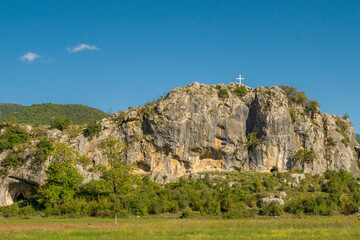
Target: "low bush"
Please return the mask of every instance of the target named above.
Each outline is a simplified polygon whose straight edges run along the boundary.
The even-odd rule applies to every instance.
[[[294,109],[290,109],[290,116],[293,124],[294,123],[295,123],[297,119],[296,118],[296,113]]]
[[[218,97],[222,99],[225,99],[229,97],[229,95],[227,89],[220,89],[218,93]]]
[[[337,145],[335,141],[332,137],[328,137],[327,140],[327,145],[330,146],[336,146]]]
[[[37,145],[36,149],[37,149],[36,157],[42,164],[45,160],[46,161],[52,150],[54,150],[54,148],[50,141],[46,139],[42,139]]]
[[[273,216],[281,216],[283,214],[284,210],[283,206],[273,201],[269,203],[262,203],[261,206],[260,211],[260,215]]]
[[[97,135],[101,132],[102,128],[101,124],[96,122],[93,122],[89,123],[84,131],[84,136],[86,137],[90,137],[99,136]]]
[[[21,166],[24,162],[23,163],[23,159],[20,155],[19,157],[19,153],[13,152],[11,153],[9,153],[2,162],[2,166],[10,168],[14,168],[15,169]]]
[[[260,144],[261,144],[261,141],[256,137],[257,133],[253,132],[247,135],[247,140],[246,144],[248,148],[248,150],[251,150],[255,148]]]
[[[239,97],[240,98],[241,98],[246,95],[248,91],[247,90],[245,86],[243,85],[239,86],[237,86],[233,91],[233,93]]]
[[[3,150],[11,149],[16,145],[24,143],[28,141],[30,137],[28,133],[18,125],[7,125],[9,126],[4,126],[5,130],[3,134],[0,137],[0,152],[5,151]]]

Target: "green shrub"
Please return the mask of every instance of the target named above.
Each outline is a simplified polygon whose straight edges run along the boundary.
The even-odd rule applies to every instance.
[[[62,131],[68,128],[71,123],[71,120],[67,118],[68,119],[55,118],[57,119],[54,119],[51,123],[51,124],[50,128],[53,129],[57,129]]]
[[[296,118],[296,113],[294,109],[290,109],[290,116],[293,124],[294,123],[295,123],[297,119]]]
[[[37,145],[37,151],[36,156],[38,160],[42,163],[45,161],[46,161],[52,150],[54,150],[54,148],[50,141],[46,139],[42,139]]]
[[[101,132],[102,128],[101,124],[94,121],[95,122],[92,122],[88,124],[86,129],[84,131],[84,135],[85,137],[89,137],[98,136],[99,133]]]
[[[91,161],[91,159],[89,157],[85,156],[81,155],[83,156],[79,156],[76,161],[76,163],[80,164],[85,170],[88,165],[90,165]]]
[[[24,143],[28,141],[30,137],[28,133],[18,125],[9,125],[5,127],[5,131],[4,132],[0,137],[0,152],[4,151],[5,150],[13,148],[14,145],[20,144]]]
[[[1,152],[5,150],[13,148],[13,144],[6,139],[0,139],[0,152]]]
[[[329,182],[324,186],[324,190],[329,193],[355,193],[360,192],[359,188],[360,186],[352,175],[346,171],[340,168],[339,172],[333,171],[326,171],[324,175],[327,180],[328,178]]]
[[[259,213],[262,215],[271,216],[281,216],[283,214],[284,210],[283,206],[274,201],[273,201],[269,203],[261,203],[261,208]]]
[[[8,175],[9,173],[9,169],[6,167],[0,167],[0,177],[4,177]]]
[[[6,167],[14,168],[15,169],[19,167],[24,163],[22,157],[17,153],[9,153],[5,158],[2,163],[3,166]]]
[[[261,144],[261,141],[256,137],[257,133],[253,132],[247,135],[247,140],[246,144],[248,148],[248,150],[251,150],[255,148],[260,144]]]
[[[241,98],[246,95],[248,91],[247,90],[245,86],[243,85],[239,86],[237,86],[233,91],[233,93],[239,97],[240,98]]]
[[[336,146],[337,145],[335,141],[332,137],[328,137],[327,140],[327,145],[330,146]]]
[[[227,89],[220,89],[218,93],[218,97],[222,99],[225,99],[229,97],[229,95]]]
[[[264,179],[263,184],[264,188],[265,187],[267,191],[270,191],[274,189],[277,183],[278,182],[276,178],[272,177],[270,178]]]
[[[343,137],[343,139],[341,140],[343,144],[347,147],[348,147],[350,143],[350,139],[347,132],[348,128],[348,124],[345,122],[341,120],[336,120],[336,126],[337,124],[338,128],[336,128],[336,131],[340,133]]]
[[[346,133],[348,129],[348,124],[345,122],[341,120],[336,120],[336,125],[339,127],[335,130],[342,134]]]
[[[246,204],[242,202],[239,202],[239,203],[235,205],[223,214],[223,218],[226,219],[235,219],[252,217],[257,213],[248,209],[247,208]]]
[[[340,141],[347,147],[348,147],[350,143],[350,139],[347,135],[346,137],[345,137]]]

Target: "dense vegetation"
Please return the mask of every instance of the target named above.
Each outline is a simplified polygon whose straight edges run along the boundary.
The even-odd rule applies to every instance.
[[[323,175],[307,175],[302,181],[297,182],[290,172],[257,173],[251,172],[236,172],[195,174],[191,178],[183,177],[179,181],[162,185],[151,180],[149,176],[142,176],[131,174],[132,166],[123,165],[123,154],[127,146],[115,138],[107,138],[98,146],[103,149],[103,153],[109,160],[109,164],[105,166],[100,165],[95,167],[91,166],[89,159],[83,156],[61,143],[50,144],[44,140],[37,145],[44,155],[52,151],[53,160],[47,171],[47,181],[39,190],[37,195],[9,206],[0,208],[0,214],[5,217],[38,215],[49,216],[77,216],[110,217],[116,215],[141,215],[169,213],[177,214],[183,218],[203,216],[211,216],[229,219],[251,217],[258,215],[279,216],[284,214],[311,215],[326,215],[351,214],[355,213],[360,203],[360,186],[356,179],[349,173],[343,170],[338,172],[328,171]],[[103,178],[82,184],[83,179],[75,165],[79,165],[91,172],[98,172]],[[312,152],[299,152],[298,161],[306,161],[311,158]],[[278,201],[263,201],[267,197],[274,197],[285,201],[285,205],[280,205]],[[160,178],[161,182],[167,178]]]
[[[356,139],[358,142],[359,144],[360,142],[360,134],[356,134]]]
[[[87,123],[99,120],[107,116],[107,114],[100,110],[90,107],[78,104],[68,104],[64,105],[58,104],[44,103],[46,104],[36,104],[26,107],[19,105],[14,104],[12,105],[7,104],[5,105],[0,105],[0,120],[3,121],[11,118],[16,119],[17,123],[36,124],[50,124],[55,119],[69,119],[72,123],[77,124]]]
[[[9,122],[4,122],[0,123],[0,152],[9,151],[6,157],[0,164],[0,176],[6,176],[9,172],[10,169],[15,169],[21,166],[26,162],[26,158],[32,157],[32,166],[38,165],[39,166],[46,161],[53,152],[54,148],[52,140],[47,138],[46,131],[50,129],[58,129],[62,131],[62,133],[67,135],[72,138],[82,134],[87,137],[92,137],[98,134],[101,129],[101,125],[96,122],[90,122],[87,126],[79,125],[70,125],[70,119],[54,119],[49,126],[40,125],[26,126]],[[85,158],[81,158],[82,163],[87,161]]]
[[[0,176],[7,176],[9,169],[16,168],[24,164],[24,149],[29,149],[34,156],[33,165],[42,164],[51,154],[53,160],[47,170],[47,182],[39,188],[37,195],[9,206],[0,208],[0,215],[9,217],[14,216],[40,215],[47,216],[81,216],[110,217],[116,215],[141,215],[171,213],[184,218],[202,216],[210,216],[226,218],[252,217],[258,215],[278,216],[284,214],[335,215],[340,214],[351,214],[356,211],[360,203],[360,187],[356,179],[349,173],[343,170],[336,172],[328,171],[323,175],[307,176],[298,183],[291,175],[293,172],[279,173],[276,169],[271,173],[234,172],[226,173],[195,174],[191,178],[183,177],[177,183],[159,184],[151,180],[149,176],[140,176],[131,174],[132,166],[123,166],[124,153],[127,145],[114,138],[108,138],[102,141],[98,147],[103,150],[102,154],[108,158],[108,165],[92,165],[90,159],[73,150],[62,143],[51,142],[46,138],[44,126],[35,127],[29,132],[20,126],[15,124],[6,123],[0,126],[2,133],[0,137],[0,151],[11,150],[0,166]],[[310,150],[300,150],[294,156],[294,164],[301,166],[314,160],[314,152]],[[99,125],[94,122],[87,125],[85,129],[65,129],[69,135],[73,130],[78,134],[82,133],[88,137],[95,136],[99,131]],[[89,172],[95,172],[100,175],[101,179],[83,183],[83,178],[79,171],[79,166]],[[247,145],[250,150],[259,143],[255,133],[249,133],[247,140]],[[267,197],[274,197],[286,201],[284,206],[275,201],[271,202],[261,201]],[[160,182],[165,181],[166,177],[158,177]],[[36,140],[35,145],[29,142]]]
[[[4,132],[1,134],[0,139],[0,153],[5,150],[14,148],[14,145],[26,142],[29,138],[29,134],[23,129],[18,125],[9,126],[5,125],[0,125],[0,130],[4,129]]]
[[[0,121],[3,121],[9,118],[13,113],[18,112],[22,110],[27,107],[18,104],[4,103],[0,103]]]

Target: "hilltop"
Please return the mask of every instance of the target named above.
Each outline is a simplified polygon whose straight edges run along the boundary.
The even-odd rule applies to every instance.
[[[34,104],[30,106],[24,106],[17,104],[0,104],[0,121],[9,120],[7,119],[15,118],[17,123],[30,124],[43,124],[50,125],[53,120],[57,118],[64,119],[70,119],[72,123],[77,124],[81,124],[99,120],[108,116],[106,113],[98,109],[78,104],[64,104],[66,105],[59,104],[45,103],[43,104]]]
[[[27,107],[24,106],[19,104],[9,103],[0,103],[0,121],[4,121],[8,119],[13,113],[18,112]]]

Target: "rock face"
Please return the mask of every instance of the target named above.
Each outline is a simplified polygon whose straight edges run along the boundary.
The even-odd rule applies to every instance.
[[[247,171],[262,171],[267,172],[274,170],[285,171],[296,168],[302,168],[305,173],[322,173],[328,169],[335,170],[344,169],[359,177],[360,147],[356,140],[354,130],[350,122],[345,118],[318,112],[311,116],[304,106],[288,103],[288,98],[280,87],[260,87],[253,89],[247,87],[248,93],[241,98],[232,91],[240,85],[236,83],[215,86],[193,83],[188,86],[177,88],[169,92],[167,96],[154,103],[149,103],[142,107],[119,112],[101,121],[102,131],[98,136],[90,139],[81,135],[71,138],[57,131],[51,131],[47,133],[48,138],[66,143],[81,154],[91,158],[93,165],[106,162],[98,146],[101,140],[109,136],[115,136],[127,142],[126,160],[127,164],[136,164],[138,173],[149,173],[156,181],[167,182],[182,176],[207,171],[226,171],[230,170]],[[0,185],[0,200],[2,205],[8,204],[12,201],[5,201],[8,182],[10,178],[42,185],[45,177],[44,169],[32,174],[23,168],[10,174]],[[310,161],[296,162],[293,157],[298,150],[314,151],[315,158]],[[96,176],[79,167],[87,182]],[[219,88],[227,90],[228,97],[223,98],[219,97]],[[36,174],[38,179],[31,177]]]
[[[175,89],[169,92],[167,97],[155,104],[136,109],[128,110],[117,115],[123,114],[119,128],[115,130],[123,140],[128,143],[127,162],[137,164],[139,171],[175,177],[196,172],[221,170],[269,171],[274,168],[281,171],[299,167],[310,173],[320,173],[329,169],[338,170],[342,168],[358,176],[359,172],[358,163],[359,158],[358,145],[356,141],[354,131],[349,121],[340,116],[335,116],[323,113],[317,113],[311,118],[304,107],[299,105],[289,106],[287,96],[279,87],[261,87],[254,89],[247,88],[249,92],[241,99],[232,92],[238,85],[234,83],[220,87],[228,90],[229,97],[224,99],[218,97],[219,90],[214,86],[193,83],[188,86]],[[313,162],[295,163],[293,157],[295,153],[301,149],[314,150],[316,157]],[[261,143],[249,149],[249,142],[247,138],[252,132]],[[350,141],[347,145],[343,143],[344,136],[348,136]],[[340,122],[345,127],[344,132],[340,133]],[[291,117],[290,110],[295,114]]]

